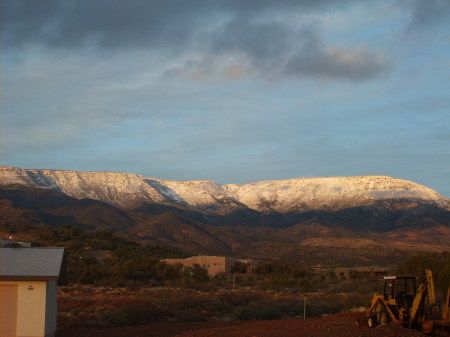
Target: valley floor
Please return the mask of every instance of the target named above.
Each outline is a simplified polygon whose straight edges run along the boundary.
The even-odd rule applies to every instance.
[[[365,314],[344,313],[342,314],[330,315],[317,318],[299,319],[288,319],[265,321],[223,322],[169,322],[157,323],[128,327],[104,328],[74,328],[57,331],[56,337],[108,337],[112,336],[135,337],[201,337],[212,336],[235,337],[296,337],[300,336],[317,337],[333,336],[340,337],[378,337],[413,337],[426,336],[421,333],[395,324],[390,324],[384,327],[380,326],[373,329],[360,326],[356,323],[358,318],[362,318]],[[450,336],[444,333],[435,336]]]

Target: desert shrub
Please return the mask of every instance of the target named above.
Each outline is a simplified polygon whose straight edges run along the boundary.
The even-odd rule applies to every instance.
[[[303,279],[299,281],[298,280],[297,287],[300,293],[301,292],[309,292],[313,290],[314,288],[310,281],[306,280],[308,279]]]
[[[97,289],[96,294],[100,290],[106,291],[106,294],[99,297],[93,297],[89,288],[78,288],[69,292],[74,297],[68,296],[70,294],[64,291],[64,295],[58,299],[58,327],[101,327],[129,325],[163,320],[168,311],[155,307],[150,302],[142,300],[138,300],[127,297],[117,297],[117,290],[109,288]],[[108,297],[113,293],[113,297]]]
[[[171,308],[175,310],[193,309],[202,310],[208,309],[214,302],[218,301],[217,298],[207,296],[191,295],[180,296],[175,298],[171,303]]]
[[[443,266],[436,277],[436,281],[435,281],[437,289],[444,295],[446,291],[450,285],[450,261],[449,263]],[[450,259],[450,255],[448,258]]]
[[[210,316],[219,315],[225,315],[230,313],[233,311],[234,307],[222,301],[218,296],[210,295],[209,296],[194,294],[187,294],[189,295],[167,296],[163,299],[163,306],[165,306],[170,316],[179,321],[203,321],[209,319]]]
[[[292,276],[293,277],[303,277],[307,275],[308,271],[294,264],[290,263],[262,263],[255,268],[255,273],[261,275],[279,275],[283,274]]]
[[[347,311],[353,308],[365,307],[369,307],[368,306],[370,302],[370,294],[366,294],[352,293],[346,296],[343,302],[342,308],[341,311]]]
[[[273,298],[269,299],[262,299],[240,306],[233,311],[233,318],[239,320],[270,320],[291,317],[303,315],[304,304],[302,299],[294,298]]]
[[[399,274],[408,274],[416,276],[421,280],[424,280],[425,276],[425,269],[430,269],[432,270],[436,288],[441,294],[445,294],[450,283],[450,252],[441,252],[439,253],[428,253],[412,256],[404,263],[397,270]]]
[[[181,311],[177,311],[175,315],[175,316],[179,321],[184,322],[195,322],[206,321],[207,317],[202,312],[190,310],[183,310]]]
[[[100,313],[100,321],[106,322],[108,326],[117,326],[134,325],[147,323],[159,320],[161,313],[158,308],[156,308],[150,304],[134,304],[112,309],[105,310]]]
[[[157,270],[157,275],[165,281],[180,281],[182,278],[182,274],[183,266],[180,264],[167,264],[163,263],[158,265]]]
[[[111,326],[108,322],[101,319],[89,319],[91,320],[87,320],[77,325],[79,326],[91,328],[102,328]]]
[[[262,296],[257,294],[247,293],[241,294],[243,293],[225,293],[227,294],[220,295],[220,297],[221,301],[229,305],[234,306],[239,306],[248,304],[254,302],[260,301],[262,298]]]
[[[222,315],[230,313],[234,310],[233,306],[230,305],[230,304],[223,302],[219,299],[217,299],[217,301],[213,303],[212,310],[212,311]]]
[[[70,312],[58,312],[57,315],[57,322],[58,328],[65,328],[78,326],[80,322],[79,318],[77,316]]]
[[[134,280],[127,280],[125,283],[125,288],[130,289],[128,290],[135,291],[140,289],[144,286],[143,282]]]
[[[278,308],[274,307],[270,305],[261,305],[261,303],[255,304],[257,303],[253,303],[242,307],[239,307],[233,314],[234,319],[239,320],[268,320],[281,319],[282,315]]]
[[[306,310],[306,317],[316,317],[321,316],[325,314],[332,314],[341,312],[344,308],[344,301],[345,297],[342,295],[336,295],[332,294],[334,295],[329,295],[324,297],[317,301],[307,301]]]
[[[197,264],[196,263],[193,267],[189,267],[183,268],[182,275],[182,279],[183,279],[185,283],[205,282],[209,280],[208,271],[204,268]]]
[[[7,225],[0,228],[5,228],[10,232],[15,229],[22,232],[26,230],[28,234],[35,238],[37,242],[32,246],[41,246],[54,245],[66,247],[69,284],[88,284],[122,286],[130,280],[145,283],[152,281],[164,282],[166,280],[171,281],[181,279],[180,273],[167,270],[159,260],[165,258],[178,258],[187,257],[187,254],[174,249],[156,244],[140,244],[134,241],[126,239],[110,231],[102,230],[89,231],[69,225],[62,225],[55,227],[41,225],[24,227]],[[95,258],[89,254],[99,250],[109,251],[110,256],[103,260]]]
[[[356,292],[360,294],[367,295],[373,294],[373,293],[381,291],[383,286],[383,280],[375,280],[365,283],[361,284],[356,287]]]
[[[252,275],[238,275],[240,276],[236,276],[235,281],[236,279],[236,285],[240,287],[255,287],[258,283],[256,278]]]
[[[357,287],[358,282],[353,280],[345,280],[335,285],[335,291],[338,292],[342,292],[347,293],[355,291],[355,290]]]
[[[290,317],[294,316],[303,315],[304,305],[303,299],[293,298],[281,298],[283,299],[278,299],[274,301],[273,301],[272,305],[280,311],[283,317]]]

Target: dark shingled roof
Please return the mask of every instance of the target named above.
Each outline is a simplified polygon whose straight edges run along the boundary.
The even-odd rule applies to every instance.
[[[0,280],[43,280],[58,279],[60,275],[64,254],[64,248],[42,248],[0,248]]]

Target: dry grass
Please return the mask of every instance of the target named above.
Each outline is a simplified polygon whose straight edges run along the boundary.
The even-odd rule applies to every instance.
[[[148,288],[133,291],[122,288],[63,287],[59,290],[58,307],[58,324],[60,328],[75,327],[103,327],[131,325],[165,321],[180,322],[210,321],[251,320],[263,320],[298,317],[303,317],[304,294],[296,293],[289,291],[282,292],[250,290],[248,289],[212,291],[200,291],[192,289],[162,287]],[[307,317],[319,316],[326,313],[334,313],[363,305],[366,296],[359,294],[352,295],[344,294],[311,293],[306,295],[307,299],[307,309],[306,313]]]

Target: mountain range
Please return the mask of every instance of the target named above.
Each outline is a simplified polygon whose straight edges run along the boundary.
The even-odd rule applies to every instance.
[[[24,169],[11,167],[0,167],[0,225],[46,224],[54,226],[65,224],[91,229],[109,229],[130,237],[159,243],[196,253],[238,255],[255,258],[303,258],[314,263],[322,250],[346,255],[352,249],[356,264],[373,263],[371,258],[365,262],[362,252],[371,251],[383,252],[429,250],[450,250],[450,200],[431,189],[413,182],[386,176],[366,176],[313,178],[261,181],[245,184],[220,185],[213,181],[173,181],[158,179],[127,173]],[[314,258],[309,260],[305,254],[316,251]]]

